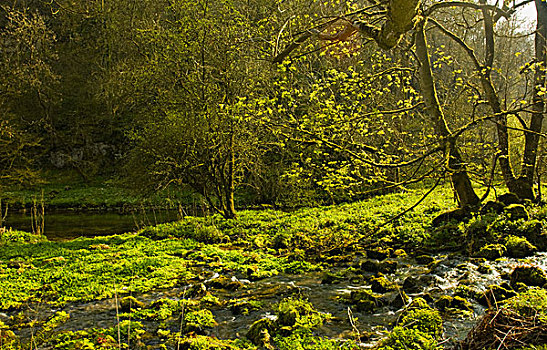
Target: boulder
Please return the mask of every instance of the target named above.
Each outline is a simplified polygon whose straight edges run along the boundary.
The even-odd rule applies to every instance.
[[[428,255],[420,255],[415,258],[417,263],[423,265],[427,265],[435,261],[435,258]]]
[[[480,209],[480,215],[484,215],[488,213],[494,213],[498,214],[503,213],[505,205],[505,204],[499,201],[495,201],[491,200],[492,201],[487,201]]]
[[[463,208],[457,208],[455,209],[449,210],[444,212],[440,214],[432,220],[432,225],[433,227],[437,227],[443,224],[453,220],[456,221],[463,221],[469,217],[469,211]]]
[[[517,266],[511,274],[510,279],[511,286],[516,287],[518,282],[521,282],[528,286],[538,286],[543,287],[547,282],[547,276],[544,271],[540,267],[534,266]]]
[[[391,248],[384,248],[378,247],[373,249],[367,250],[366,254],[368,258],[375,259],[376,259],[380,261],[384,260],[389,257],[393,254],[393,249]]]
[[[245,336],[255,345],[260,347],[271,348],[271,335],[275,333],[277,326],[275,322],[271,319],[267,318],[263,318],[253,323]]]
[[[489,306],[493,306],[502,301],[508,299],[517,295],[517,293],[509,286],[505,284],[500,285],[491,285],[483,294],[478,300],[481,305],[489,307]]]
[[[529,215],[526,209],[523,205],[519,204],[511,204],[504,208],[504,212],[505,212],[509,220],[515,221],[521,219],[527,220],[529,219]]]
[[[432,285],[435,279],[433,275],[425,274],[427,275],[410,276],[405,279],[403,283],[403,290],[408,293],[418,293],[422,291],[426,288]]]
[[[497,200],[502,203],[506,206],[514,204],[520,204],[521,202],[520,198],[515,194],[510,192],[508,193],[503,194],[499,196],[498,196]]]
[[[507,256],[514,258],[524,258],[533,255],[537,250],[537,248],[529,242],[526,238],[511,235],[506,238],[505,243],[507,250]]]
[[[386,293],[386,292],[398,290],[398,286],[395,283],[388,281],[385,277],[382,276],[371,279],[370,284],[371,282],[371,290],[376,293]]]
[[[488,244],[484,246],[479,250],[479,251],[474,254],[475,257],[484,258],[490,260],[494,260],[500,258],[506,253],[507,249],[504,245],[500,244]]]

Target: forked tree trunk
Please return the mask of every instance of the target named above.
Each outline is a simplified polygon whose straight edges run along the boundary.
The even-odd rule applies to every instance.
[[[460,153],[456,145],[456,141],[450,137],[451,133],[446,122],[441,106],[438,99],[433,77],[424,29],[426,21],[425,18],[416,24],[416,52],[420,65],[419,75],[422,93],[426,107],[426,112],[432,121],[436,134],[443,139],[446,155],[448,158],[448,170],[451,175],[451,180],[457,195],[460,206],[474,206],[478,205],[480,201],[473,188]]]

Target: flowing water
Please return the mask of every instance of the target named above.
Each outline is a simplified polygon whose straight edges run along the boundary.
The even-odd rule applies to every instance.
[[[402,310],[387,306],[378,308],[371,312],[352,310],[352,306],[343,300],[354,290],[371,288],[366,282],[349,278],[330,285],[322,283],[324,273],[317,272],[295,275],[281,275],[256,281],[249,281],[240,276],[224,276],[243,283],[242,287],[234,291],[211,288],[209,282],[216,280],[220,274],[201,267],[202,280],[194,283],[203,283],[216,296],[223,301],[245,298],[262,301],[264,306],[245,315],[235,314],[225,306],[210,307],[219,325],[206,331],[208,335],[226,339],[244,337],[253,322],[265,317],[274,317],[273,306],[285,297],[301,297],[309,300],[318,311],[332,314],[333,318],[315,332],[319,335],[334,338],[346,338],[354,326],[350,320],[350,314],[356,328],[368,335],[361,340],[361,347],[370,348],[390,330]],[[398,258],[399,268],[393,273],[384,275],[390,280],[402,285],[406,278],[420,278],[428,283],[421,284],[414,293],[408,293],[410,298],[425,297],[435,300],[442,295],[452,295],[457,285],[465,285],[480,291],[486,290],[488,285],[501,283],[516,265],[524,263],[516,259],[503,259],[487,262],[452,254],[435,256],[439,262],[432,267],[418,264],[411,258]],[[84,329],[90,327],[113,327],[116,323],[116,304],[114,299],[93,302],[69,304],[61,309],[71,314],[70,320],[61,328],[71,330]],[[473,310],[472,314],[443,313],[445,331],[446,345],[462,340],[486,309],[476,301],[471,299]],[[185,293],[191,285],[165,290],[155,291],[140,295],[135,295],[137,299],[148,304],[163,297],[178,300],[186,297]],[[547,253],[540,253],[526,260],[526,262],[545,268],[547,267]],[[52,309],[44,305],[34,309],[43,317],[47,317],[60,309]],[[153,333],[157,330],[158,322],[144,321],[145,326]],[[330,271],[335,273],[345,271],[356,261]],[[173,332],[178,332],[178,326],[175,320],[170,326]],[[0,313],[0,321],[7,321],[9,315]],[[149,344],[155,344],[158,340],[151,339]],[[30,330],[23,329],[21,335]]]

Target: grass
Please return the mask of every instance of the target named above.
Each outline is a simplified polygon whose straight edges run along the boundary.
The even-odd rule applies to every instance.
[[[218,215],[206,217],[188,217],[178,222],[144,228],[138,233],[96,238],[83,238],[66,242],[51,242],[20,232],[4,230],[4,240],[0,240],[0,309],[21,309],[40,303],[58,307],[71,303],[127,296],[160,289],[171,289],[206,279],[208,273],[217,272],[224,277],[235,276],[252,280],[283,274],[296,274],[308,271],[330,270],[332,264],[341,261],[351,262],[355,254],[378,246],[391,255],[396,248],[419,252],[425,249],[443,249],[451,244],[463,249],[462,240],[475,234],[482,238],[487,231],[498,240],[511,232],[527,232],[526,224],[478,216],[466,223],[452,223],[439,229],[431,228],[431,220],[444,210],[454,206],[449,188],[439,188],[418,207],[395,221],[391,219],[418,201],[426,190],[417,190],[380,196],[359,202],[312,208],[303,208],[290,212],[275,210],[242,210],[236,220],[227,220]],[[220,300],[207,289],[207,294],[193,297],[191,302],[162,299],[140,309],[126,312],[130,320],[121,321],[126,329],[121,334],[130,333],[135,345],[140,339],[162,336],[171,347],[181,343],[184,349],[257,349],[256,344],[284,349],[354,349],[354,344],[350,341],[344,343],[316,336],[313,331],[329,318],[319,313],[306,300],[286,299],[273,308],[279,320],[275,325],[267,320],[261,323],[271,328],[267,338],[258,331],[254,346],[249,341],[219,340],[199,333],[200,329],[214,327],[216,321],[208,309],[217,304],[230,305],[228,300]],[[437,311],[422,306],[407,313],[382,345],[386,349],[403,349],[409,346],[426,349],[437,349],[442,330],[442,323]],[[105,328],[57,334],[47,340],[57,349],[90,348],[98,347],[98,338],[116,349],[116,329]],[[173,328],[158,329],[152,336],[139,321],[182,324],[184,330],[195,332],[182,338]],[[248,310],[264,310],[259,300],[245,300]],[[547,218],[546,210],[531,208],[532,216],[542,221]],[[523,299],[515,307],[526,311],[537,299]],[[0,337],[6,331],[0,323]]]

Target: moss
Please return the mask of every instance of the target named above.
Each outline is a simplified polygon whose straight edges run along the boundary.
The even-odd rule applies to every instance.
[[[512,272],[510,277],[511,285],[515,287],[518,282],[521,282],[528,286],[544,286],[547,282],[547,276],[544,271],[540,267],[534,266],[517,266]]]
[[[427,255],[420,255],[415,258],[417,263],[423,265],[427,265],[435,261],[435,258],[431,256]]]
[[[271,339],[271,335],[277,331],[278,327],[276,323],[271,319],[267,318],[263,318],[253,323],[245,336],[254,344],[258,346],[270,346]]]
[[[429,335],[438,340],[442,337],[443,330],[443,326],[442,319],[438,311],[430,308],[419,308],[421,309],[416,309],[406,312],[399,325],[406,328],[412,328]]]
[[[438,311],[428,307],[425,301],[416,300],[415,306],[404,312],[404,315],[399,323],[388,336],[387,338],[383,340],[377,350],[398,350],[417,349],[430,350],[443,349],[438,345],[438,341],[442,336],[443,329],[441,316]],[[425,309],[419,307],[425,305]]]
[[[526,291],[515,296],[505,301],[505,306],[516,312],[523,317],[532,317],[537,318],[540,323],[547,323],[547,290],[540,288],[531,288]]]
[[[491,285],[483,294],[478,300],[481,305],[488,306],[493,306],[502,301],[512,297],[516,295],[516,292],[509,287],[510,286]]]
[[[348,301],[353,305],[355,305],[356,310],[359,311],[371,312],[378,306],[381,295],[375,294],[369,290],[363,289],[361,290],[355,290],[351,292],[350,296]]]
[[[125,312],[130,312],[133,308],[133,310],[146,307],[145,306],[145,304],[134,297],[132,296],[127,296],[129,297],[125,297],[120,300],[120,311]]]
[[[530,243],[528,242],[527,238],[510,235],[510,236],[506,237],[505,244],[507,248],[507,256],[515,258],[523,258],[534,254],[538,249]]]
[[[22,231],[14,230],[10,228],[0,227],[0,246],[10,244],[32,243],[31,244],[47,241],[46,236],[31,233]]]
[[[256,349],[256,347],[242,340],[221,340],[214,337],[199,335],[195,335],[193,336],[184,338],[182,341],[176,343],[178,349],[185,350],[231,350]]]
[[[184,324],[186,332],[195,332],[199,334],[204,331],[205,328],[214,328],[217,324],[211,311],[207,309],[200,309],[202,310],[190,311],[184,313]]]
[[[372,279],[371,278],[370,284],[371,282],[371,290],[376,293],[385,293],[385,292],[398,290],[398,285],[388,280],[385,277],[381,276],[380,277],[376,277]]]
[[[274,341],[276,349],[281,350],[354,350],[359,348],[355,342],[351,341],[342,341],[334,339],[329,339],[312,335],[312,334],[305,332],[296,332],[288,336],[276,336]]]
[[[525,205],[519,204],[510,204],[504,208],[505,213],[509,219],[509,220],[514,221],[521,219],[525,220],[529,220],[529,216],[528,212],[524,206]]]
[[[490,260],[494,260],[500,258],[505,254],[507,250],[506,246],[505,246],[501,244],[488,244],[480,248],[480,250],[476,253],[473,255],[476,257],[484,258]]]
[[[279,303],[276,308],[276,313],[278,317],[277,322],[280,327],[291,330],[299,328],[310,329],[314,328],[323,324],[324,320],[328,319],[331,315],[320,313],[314,309],[313,305],[308,301],[299,299],[287,298]]]

